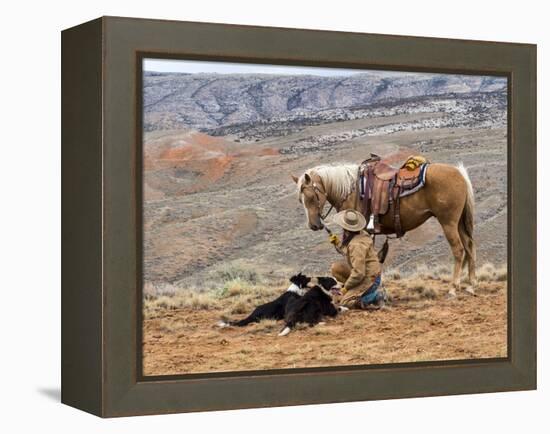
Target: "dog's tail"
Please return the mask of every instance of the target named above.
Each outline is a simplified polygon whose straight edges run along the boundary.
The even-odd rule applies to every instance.
[[[223,320],[218,321],[218,323],[216,325],[220,328],[224,328],[232,326],[231,322],[227,321],[222,319]]]
[[[234,321],[223,318],[217,323],[218,327],[222,328],[231,327],[229,326],[243,327],[253,322],[257,322],[257,318],[251,315],[250,316],[243,319],[242,320]]]

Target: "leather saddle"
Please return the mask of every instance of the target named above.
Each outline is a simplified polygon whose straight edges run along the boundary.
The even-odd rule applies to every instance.
[[[363,203],[363,214],[369,219],[372,214],[374,222],[374,233],[383,233],[379,218],[389,211],[393,212],[394,230],[398,238],[405,234],[401,226],[399,204],[401,197],[409,195],[419,190],[424,184],[426,163],[416,165],[412,171],[409,164],[410,158],[398,169],[383,161],[377,154],[371,154],[371,157],[363,162],[360,167],[361,196]]]

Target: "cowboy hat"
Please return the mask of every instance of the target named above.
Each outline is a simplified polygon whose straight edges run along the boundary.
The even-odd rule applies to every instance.
[[[356,232],[360,231],[365,228],[366,224],[366,220],[364,216],[360,213],[353,209],[349,209],[338,212],[333,218],[333,222],[344,229],[352,232]]]

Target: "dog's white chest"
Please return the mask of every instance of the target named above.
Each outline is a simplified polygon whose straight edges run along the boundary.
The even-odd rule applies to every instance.
[[[287,292],[292,292],[298,295],[302,296],[306,293],[305,289],[301,288],[295,284],[293,283],[288,287]]]

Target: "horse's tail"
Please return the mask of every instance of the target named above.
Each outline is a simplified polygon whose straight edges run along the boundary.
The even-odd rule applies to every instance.
[[[463,265],[466,265],[466,260],[473,267],[475,267],[476,253],[475,243],[473,238],[474,226],[474,215],[475,203],[473,187],[466,168],[464,167],[462,163],[459,163],[457,168],[467,184],[467,195],[466,200],[459,223],[459,235],[466,253],[466,256]]]

